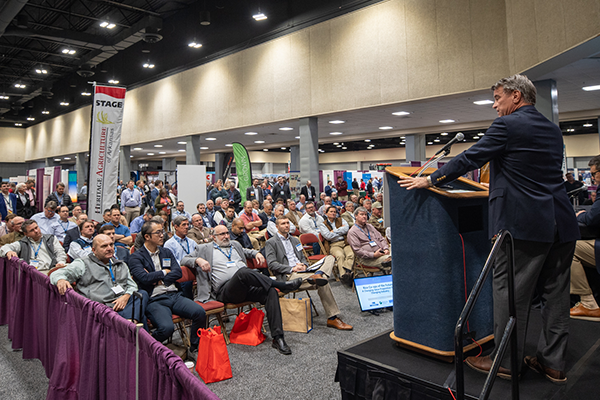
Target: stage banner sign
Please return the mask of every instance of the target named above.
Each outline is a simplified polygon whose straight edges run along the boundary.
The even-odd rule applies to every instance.
[[[245,148],[243,144],[234,141],[233,146],[233,151],[236,167],[236,172],[238,180],[238,188],[240,192],[242,199],[242,206],[246,199],[246,189],[252,185],[252,174],[250,158],[246,148]]]
[[[95,85],[90,139],[90,151],[88,189],[88,217],[96,221],[103,221],[102,215],[104,210],[111,207],[116,201],[115,193],[117,185],[122,122],[126,89],[119,87]]]

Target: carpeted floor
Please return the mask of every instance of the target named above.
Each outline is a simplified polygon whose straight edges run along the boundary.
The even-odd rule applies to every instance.
[[[331,282],[332,290],[342,314],[343,321],[354,326],[354,331],[339,331],[327,327],[323,308],[316,291],[310,293],[321,316],[314,318],[314,329],[308,334],[286,332],[286,341],[294,353],[289,356],[282,355],[272,348],[270,336],[263,344],[256,347],[232,344],[228,348],[233,374],[233,379],[208,385],[209,389],[224,400],[231,400],[253,398],[306,399],[341,399],[339,385],[333,381],[337,364],[337,351],[384,331],[392,329],[394,313],[387,311],[378,316],[367,313],[361,313],[355,293],[337,282]],[[1,326],[0,332],[0,399],[23,400],[37,400],[45,398],[48,382],[43,368],[38,360],[23,360],[20,352],[12,351],[7,336],[8,326]],[[229,330],[233,324],[233,319],[227,325]]]

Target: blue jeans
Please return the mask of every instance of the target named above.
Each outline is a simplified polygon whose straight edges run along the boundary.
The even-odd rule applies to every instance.
[[[134,320],[143,324],[144,325],[144,329],[148,330],[147,321],[145,315],[146,310],[149,299],[147,292],[143,290],[138,291],[142,296],[142,300],[135,299],[135,313],[133,313],[133,309],[134,295],[130,296],[128,302],[123,310],[116,312],[121,316],[126,319],[131,319],[133,315]]]
[[[169,338],[174,333],[174,325],[171,318],[173,314],[192,320],[190,334],[191,350],[197,349],[199,341],[197,333],[198,329],[205,327],[205,311],[200,305],[185,297],[179,292],[168,292],[158,296],[150,298],[147,308],[147,316],[156,328],[152,335],[157,341],[162,342]]]

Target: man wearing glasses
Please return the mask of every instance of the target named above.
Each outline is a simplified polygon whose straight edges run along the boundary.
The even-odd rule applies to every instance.
[[[253,301],[265,304],[266,314],[273,340],[272,347],[276,348],[280,353],[288,355],[292,352],[283,338],[282,320],[278,294],[276,288],[286,293],[298,289],[302,283],[302,278],[286,282],[273,280],[258,272],[247,268],[246,258],[254,258],[261,263],[266,259],[256,250],[245,249],[236,241],[230,240],[229,232],[225,226],[219,225],[213,230],[214,242],[199,245],[193,253],[183,258],[182,265],[196,269],[198,294],[196,300],[205,302],[212,298],[224,303],[239,303],[247,301]]]
[[[179,289],[179,285],[176,281],[182,276],[181,268],[171,250],[162,247],[165,232],[161,224],[154,221],[149,221],[144,224],[141,231],[144,241],[144,245],[130,256],[128,264],[132,275],[141,290],[145,290],[150,296],[146,314],[156,329],[151,335],[159,342],[163,342],[173,335],[174,327],[172,319],[173,314],[192,320],[190,332],[190,339],[191,345],[190,350],[192,358],[196,358],[199,339],[197,331],[205,326],[205,314],[204,309],[193,301],[183,296]]]
[[[596,237],[595,239],[579,240],[577,241],[571,267],[571,277],[570,292],[571,294],[580,296],[580,302],[570,309],[570,318],[592,321],[600,321],[600,310],[588,281],[584,267],[591,268],[597,268],[596,260],[596,256],[600,250],[600,238]],[[593,202],[592,206],[588,211],[582,210],[576,214],[580,226],[597,231],[600,226],[600,202]],[[595,184],[600,183],[600,155],[594,157],[589,161],[590,171]]]
[[[33,215],[31,219],[37,222],[42,234],[54,234],[54,225],[58,223],[59,219],[60,219],[56,213],[58,205],[54,200],[47,202],[43,212],[38,213]]]

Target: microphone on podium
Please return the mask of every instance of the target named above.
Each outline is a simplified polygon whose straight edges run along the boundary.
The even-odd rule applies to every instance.
[[[458,132],[455,137],[448,142],[444,147],[434,154],[437,155],[447,151],[449,153],[451,146],[455,143],[464,139],[464,135],[462,132]]]

